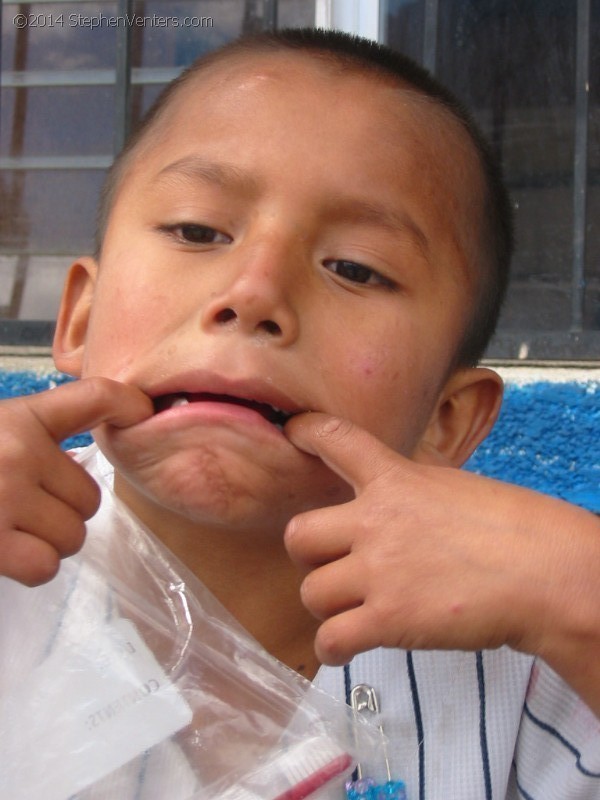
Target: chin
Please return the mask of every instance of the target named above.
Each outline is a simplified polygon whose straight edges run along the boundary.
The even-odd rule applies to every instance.
[[[151,506],[158,513],[170,513],[196,524],[243,530],[282,530],[294,515],[313,508],[345,502],[353,496],[350,487],[318,460],[294,450],[292,459],[263,459],[260,452],[254,452],[251,459],[247,453],[233,451],[222,444],[202,442],[169,452],[145,454],[137,450],[133,459],[124,451],[100,440],[99,445],[126,483],[120,487],[120,496],[138,515],[145,517],[138,505]]]

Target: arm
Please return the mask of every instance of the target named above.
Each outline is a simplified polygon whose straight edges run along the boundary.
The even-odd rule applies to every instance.
[[[434,463],[418,464],[405,459],[350,423],[313,413],[290,421],[285,431],[295,445],[318,457],[353,486],[357,498],[344,505],[307,512],[290,521],[286,533],[286,545],[292,559],[309,570],[301,591],[306,608],[323,621],[316,639],[317,654],[325,664],[343,664],[359,652],[379,646],[409,649],[452,649],[475,650],[509,645],[514,649],[541,656],[600,715],[600,522],[588,512],[544,495]]]
[[[85,530],[84,522],[94,514],[99,504],[99,489],[81,466],[60,449],[59,442],[66,437],[106,422],[119,427],[126,427],[152,415],[152,402],[137,388],[102,378],[90,378],[35,395],[0,402],[0,574],[29,585],[35,585],[49,580],[57,573],[60,558],[76,553],[83,543]]]

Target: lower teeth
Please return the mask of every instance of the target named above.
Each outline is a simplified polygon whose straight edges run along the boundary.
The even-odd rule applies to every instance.
[[[189,404],[189,400],[185,397],[179,397],[175,399],[171,405],[171,408],[176,407],[183,406]]]

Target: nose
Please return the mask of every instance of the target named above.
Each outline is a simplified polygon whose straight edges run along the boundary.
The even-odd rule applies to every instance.
[[[299,322],[286,272],[285,263],[272,254],[270,256],[256,257],[241,265],[230,274],[225,286],[212,297],[204,310],[202,322],[203,330],[215,333],[235,331],[261,342],[268,342],[279,345],[288,345],[297,339]]]

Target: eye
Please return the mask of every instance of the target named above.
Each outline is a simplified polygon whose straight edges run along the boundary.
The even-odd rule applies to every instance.
[[[231,237],[209,226],[195,223],[180,223],[175,225],[165,226],[163,229],[177,238],[187,243],[204,245],[215,244],[227,244],[232,241]]]
[[[350,261],[337,259],[324,261],[323,266],[330,271],[350,282],[366,285],[379,285],[388,288],[395,288],[394,282],[383,276],[375,270],[358,263]]]

